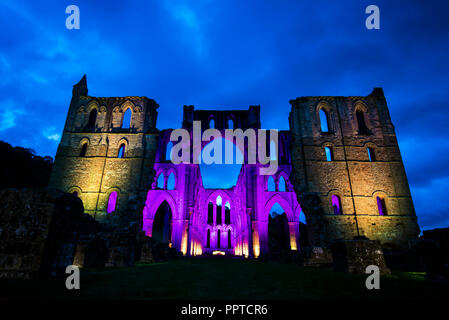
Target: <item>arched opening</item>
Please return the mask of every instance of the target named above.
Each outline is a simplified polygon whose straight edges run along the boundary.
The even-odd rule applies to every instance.
[[[92,109],[89,115],[89,118],[88,123],[86,127],[89,129],[94,129],[96,124],[97,114],[97,109],[93,108],[95,109]]]
[[[279,180],[278,187],[279,185],[278,190],[281,192],[285,192],[286,190],[286,185],[285,180],[282,175]]]
[[[157,188],[160,189],[164,189],[164,175],[165,174],[161,173],[158,178],[157,181]]]
[[[320,122],[321,128],[321,132],[329,132],[329,124],[328,117],[327,113],[325,109],[321,108],[319,112]]]
[[[172,141],[168,142],[166,149],[166,154],[165,158],[168,162],[169,161],[172,159],[172,155],[171,155],[173,147],[173,143],[171,142]]]
[[[122,143],[119,148],[118,154],[118,158],[124,158],[125,150],[125,145],[126,144]]]
[[[267,186],[267,191],[276,191],[276,188],[275,184],[274,179],[271,175],[268,179]]]
[[[220,248],[221,242],[220,244],[221,240],[220,242],[221,238],[221,232],[219,228],[217,231],[217,248]]]
[[[112,191],[114,192],[111,192],[108,199],[107,212],[107,213],[111,213],[115,211],[116,210],[116,206],[118,194],[117,191]]]
[[[222,200],[221,196],[218,196],[216,200],[216,223],[217,225],[221,225],[222,223]]]
[[[73,191],[72,194],[73,195],[76,197],[78,197],[78,192],[77,191]]]
[[[88,144],[86,141],[82,146],[80,152],[80,157],[85,157],[86,155]]]
[[[207,232],[207,237],[206,248],[210,248],[210,229],[208,229]]]
[[[272,207],[269,214],[268,233],[268,244],[270,253],[275,255],[290,250],[290,239],[288,221],[285,211],[280,204],[276,202]]]
[[[200,170],[204,188],[209,189],[228,189],[236,185],[242,165],[237,159],[243,159],[243,156],[239,149],[235,144],[228,140],[220,137],[215,139],[207,144],[202,150],[199,156]],[[233,159],[232,163],[226,163],[226,152],[230,153],[232,151]],[[206,158],[207,163],[204,162]]]
[[[232,119],[228,119],[227,124],[228,129],[234,129],[234,121]]]
[[[387,215],[387,210],[386,203],[384,198],[377,196],[379,197],[376,197],[377,204],[378,210],[379,215],[382,216]]]
[[[215,128],[215,122],[213,118],[211,120],[210,118],[209,125],[210,130],[211,129]]]
[[[375,152],[374,153],[374,148],[370,147],[367,148],[368,158],[370,162],[372,162],[376,161]]]
[[[132,113],[131,108],[128,108],[125,112],[123,117],[122,124],[121,128],[130,128],[131,124]]]
[[[333,211],[335,215],[340,215],[342,214],[341,203],[340,197],[337,195],[332,195],[332,203]]]
[[[228,229],[227,237],[228,241],[228,249],[231,249],[232,245],[231,238],[231,231],[232,230]]]
[[[358,109],[356,112],[357,123],[358,123],[359,134],[364,135],[370,134],[369,133],[369,131],[366,125],[365,120],[364,113],[362,110]]]
[[[329,162],[334,160],[332,148],[330,147],[326,147],[324,148],[325,150],[326,160]]]
[[[167,243],[171,244],[172,220],[172,214],[171,209],[166,200],[160,206],[156,212],[154,217],[152,233],[152,238],[160,242]]]
[[[208,207],[208,223],[209,225],[213,225],[214,219],[214,211],[213,213],[214,207],[212,202],[209,202]]]
[[[230,225],[231,223],[231,214],[230,203],[228,202],[226,202],[225,207],[225,223],[226,225]]]
[[[167,182],[167,190],[174,190],[175,188],[175,176],[173,172],[169,175]]]

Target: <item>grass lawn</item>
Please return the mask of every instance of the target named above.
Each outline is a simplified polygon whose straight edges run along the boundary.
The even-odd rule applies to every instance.
[[[335,272],[330,269],[309,268],[290,264],[267,263],[249,260],[186,259],[168,262],[140,265],[127,268],[81,269],[81,290],[70,290],[65,289],[65,278],[56,278],[36,280],[10,280],[0,279],[0,299],[30,298],[35,299],[252,299],[406,299],[445,299],[449,297],[448,287],[440,284],[424,281],[424,274],[418,273],[394,272],[392,276],[382,277],[379,290],[366,290],[365,285],[366,276]]]

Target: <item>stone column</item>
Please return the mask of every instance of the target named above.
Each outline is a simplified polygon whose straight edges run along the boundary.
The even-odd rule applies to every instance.
[[[290,246],[291,250],[298,250],[300,249],[299,240],[299,222],[288,222],[290,238]]]

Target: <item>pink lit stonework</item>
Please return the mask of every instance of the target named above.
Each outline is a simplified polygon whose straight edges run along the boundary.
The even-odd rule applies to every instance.
[[[151,188],[148,192],[143,213],[143,229],[148,236],[152,236],[154,223],[156,214],[163,203],[167,203],[171,211],[170,230],[170,244],[185,254],[193,255],[210,254],[217,254],[234,255],[247,257],[252,256],[256,257],[264,252],[268,252],[268,231],[269,213],[275,203],[279,204],[285,212],[288,220],[291,250],[299,250],[299,224],[301,209],[289,178],[292,169],[290,161],[290,136],[279,131],[279,163],[277,173],[272,176],[258,174],[260,164],[243,164],[235,186],[227,189],[208,189],[204,188],[199,164],[180,164],[176,165],[167,159],[166,150],[169,140],[171,130],[163,130],[159,139],[160,146],[156,155],[154,169],[156,173]],[[175,180],[174,190],[167,189],[168,179],[173,173]],[[208,221],[208,212],[209,202],[213,207],[213,222]],[[274,179],[275,185],[275,191],[268,191],[268,179]],[[226,221],[226,208],[230,208],[230,221]],[[216,238],[220,235],[220,241]],[[221,214],[216,211],[221,210]]]

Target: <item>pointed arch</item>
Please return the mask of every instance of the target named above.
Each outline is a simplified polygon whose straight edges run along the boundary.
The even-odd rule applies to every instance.
[[[284,177],[281,175],[279,179],[278,186],[278,190],[281,192],[285,192],[286,190],[286,183]]]
[[[267,182],[267,191],[276,191],[276,187],[273,176],[269,176]]]
[[[167,183],[167,190],[174,190],[175,188],[176,181],[175,180],[175,176],[173,172],[171,172],[168,178]]]
[[[117,200],[118,196],[118,192],[117,191],[113,191],[109,194],[107,208],[107,213],[111,213],[115,211],[116,209]]]
[[[327,111],[323,108],[321,108],[319,112],[319,113],[320,122],[321,132],[325,132],[325,133],[329,132],[329,122],[328,115]]]
[[[172,155],[173,143],[174,142],[170,141],[167,143],[166,150],[165,160],[170,161],[172,160]]]
[[[157,188],[160,189],[164,189],[165,185],[165,180],[164,173],[160,173],[157,179]]]
[[[122,143],[119,148],[118,154],[118,158],[124,158],[126,145],[123,143]]]
[[[341,200],[339,196],[334,194],[331,197],[332,204],[333,210],[334,215],[341,215],[342,213]]]
[[[282,207],[287,216],[289,222],[298,221],[299,217],[298,216],[297,218],[295,213],[291,207],[288,201],[279,194],[275,194],[267,201],[265,205],[264,216],[258,218],[262,221],[266,221],[268,220],[268,216],[270,213],[270,211],[274,204],[277,203]]]
[[[215,128],[215,121],[214,117],[211,117],[209,120],[208,124],[208,128],[213,129]]]
[[[89,129],[94,129],[96,125],[97,116],[98,112],[97,108],[93,108],[90,112],[89,115],[88,122],[86,127]]]
[[[132,108],[130,107],[128,107],[124,113],[123,117],[122,122],[121,128],[129,128],[131,127],[132,113]]]

